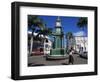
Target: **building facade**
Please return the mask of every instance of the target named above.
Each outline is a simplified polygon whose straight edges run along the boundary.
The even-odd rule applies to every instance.
[[[43,35],[42,35],[38,37],[36,37],[37,35],[37,33],[34,33],[33,40],[32,49],[32,53],[30,54],[35,55],[43,55],[50,54],[50,50],[52,47],[52,42],[49,38],[49,37],[46,36],[44,41],[44,39]],[[28,52],[29,52],[31,45],[31,32],[28,32]]]
[[[75,43],[74,46],[74,51],[75,49],[78,53],[81,49],[81,51],[86,52],[88,51],[88,37],[84,36],[74,36]]]

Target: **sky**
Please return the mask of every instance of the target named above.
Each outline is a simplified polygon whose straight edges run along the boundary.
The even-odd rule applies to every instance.
[[[77,24],[79,17],[72,17],[64,16],[60,16],[62,28],[65,35],[67,32],[72,32],[74,36],[87,36],[87,28],[84,29],[84,31],[80,29],[77,25]],[[43,19],[43,22],[45,22],[48,28],[53,28],[54,30],[56,22],[58,16],[40,16],[38,17]]]

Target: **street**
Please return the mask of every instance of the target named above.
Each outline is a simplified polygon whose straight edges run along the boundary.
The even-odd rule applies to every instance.
[[[28,66],[42,66],[55,65],[69,65],[68,62],[69,59],[68,58],[60,60],[46,60],[46,59],[43,55],[41,56],[32,56],[28,57]],[[73,65],[80,64],[87,64],[88,62],[87,61],[88,59],[81,58],[79,55],[75,54],[73,54],[74,60],[74,61]]]

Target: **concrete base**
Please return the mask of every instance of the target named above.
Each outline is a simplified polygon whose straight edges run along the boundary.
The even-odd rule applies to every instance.
[[[68,57],[68,55],[62,55],[64,56],[60,55],[59,56],[55,55],[47,55],[46,58],[47,60],[51,59],[49,60],[54,60],[67,59]]]

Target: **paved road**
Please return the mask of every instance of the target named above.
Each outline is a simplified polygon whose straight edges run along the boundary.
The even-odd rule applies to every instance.
[[[49,65],[68,65],[68,57],[67,59],[59,60],[45,60],[47,59],[43,56],[30,56],[28,59],[28,65],[31,66],[42,66],[46,65],[44,66]],[[73,53],[74,61],[74,65],[77,64],[87,64],[87,59],[85,59],[78,56],[80,55],[74,54]]]

